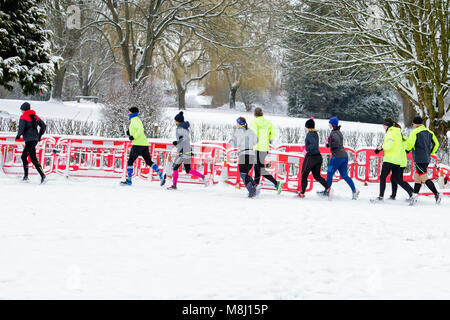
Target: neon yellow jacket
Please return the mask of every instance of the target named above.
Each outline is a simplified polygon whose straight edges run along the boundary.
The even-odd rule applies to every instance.
[[[414,129],[408,137],[407,142],[406,150],[412,150],[413,158],[416,163],[430,163],[430,155],[435,154],[439,147],[439,143],[434,133],[423,125],[421,125]]]
[[[393,126],[388,129],[384,139],[383,147],[384,153],[384,157],[382,161],[392,163],[397,165],[401,165],[402,161],[402,153],[406,153],[405,152],[402,147],[402,136],[400,128],[394,127]]]
[[[132,141],[133,145],[138,146],[149,146],[149,144],[148,140],[145,135],[144,127],[141,120],[136,116],[137,117],[133,117],[130,121],[129,130],[130,136],[133,136],[134,138]]]
[[[267,120],[262,116],[261,116],[254,119],[250,125],[250,129],[254,131],[258,139],[258,143],[255,145],[254,150],[267,152],[269,149],[270,140],[274,139],[277,135],[277,130],[273,125],[271,121]]]
[[[400,167],[402,168],[406,168],[407,164],[407,155],[406,151],[407,141],[402,139],[401,144],[401,155],[400,153],[401,158]]]

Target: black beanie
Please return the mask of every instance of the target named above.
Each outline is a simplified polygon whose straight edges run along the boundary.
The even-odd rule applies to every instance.
[[[416,124],[423,124],[423,120],[422,117],[418,116],[416,116],[415,118],[414,116],[413,123]]]
[[[20,108],[20,110],[26,111],[31,109],[29,108],[31,107],[29,103],[27,102],[26,102],[22,104]]]
[[[390,118],[388,117],[387,119],[386,117],[383,124],[387,126],[388,127],[390,127],[394,125],[394,121]]]
[[[132,113],[139,113],[139,109],[136,107],[131,107],[130,109],[129,107],[129,111]]]
[[[315,123],[313,119],[314,118],[311,118],[307,120],[305,124],[305,127],[309,129],[314,129],[315,127]]]
[[[175,117],[174,119],[178,122],[184,122],[184,120],[183,111],[180,111]]]

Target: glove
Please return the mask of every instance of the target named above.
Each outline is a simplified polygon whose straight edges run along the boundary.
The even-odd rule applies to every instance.
[[[173,141],[173,145],[175,146],[179,143],[177,141]]]
[[[15,140],[16,138],[16,140],[20,140],[20,136],[16,136]]]
[[[132,140],[130,141],[134,140],[134,137],[133,136],[129,136],[129,140]]]
[[[374,153],[375,151],[375,154],[379,154],[380,153],[382,149],[381,150],[379,149],[375,149]]]
[[[406,154],[410,153],[411,151],[412,150],[407,150],[405,149]]]

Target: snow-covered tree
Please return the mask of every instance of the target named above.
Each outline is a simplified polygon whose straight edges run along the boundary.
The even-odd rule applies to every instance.
[[[128,126],[128,111],[130,107],[137,107],[139,110],[139,116],[143,123],[148,137],[152,137],[154,125],[158,123],[162,116],[162,111],[161,107],[165,104],[165,97],[163,89],[155,83],[150,84],[148,80],[134,85],[128,83],[124,83],[111,90],[105,99],[102,111],[104,122],[107,128],[107,135],[111,137],[123,137]]]
[[[2,0],[0,3],[0,84],[9,90],[12,90],[12,83],[18,82],[25,94],[33,94],[39,91],[47,90],[54,73],[54,62],[56,61],[51,54],[49,38],[51,35],[51,31],[45,29],[46,19],[45,10],[40,6],[43,1],[35,0]]]
[[[280,25],[280,29],[289,34],[299,34],[308,37],[310,42],[319,39],[323,42],[312,52],[305,51],[300,47],[288,48],[302,54],[303,63],[316,66],[315,70],[325,71],[334,70],[360,70],[364,68],[376,68],[379,75],[377,81],[390,83],[407,99],[411,102],[425,119],[432,130],[436,131],[441,140],[445,139],[448,124],[444,119],[444,115],[450,111],[450,106],[444,102],[449,92],[449,33],[450,27],[449,8],[450,0],[383,0],[379,1],[365,0],[303,0],[300,5],[293,6],[289,12],[283,12],[292,23],[288,25]],[[310,30],[304,26],[313,24],[317,26],[316,30]],[[324,7],[329,8],[325,14],[318,14]]]

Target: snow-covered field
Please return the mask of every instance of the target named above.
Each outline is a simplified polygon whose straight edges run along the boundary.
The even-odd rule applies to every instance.
[[[116,180],[67,180],[52,175],[46,185],[38,185],[36,176],[27,184],[20,183],[18,177],[0,176],[0,299],[284,299],[450,299],[450,199],[444,198],[441,206],[435,206],[432,198],[420,198],[417,206],[410,208],[403,200],[406,195],[399,189],[399,200],[376,205],[369,203],[368,199],[377,194],[378,185],[358,186],[362,191],[359,201],[350,201],[350,191],[343,181],[335,184],[335,196],[332,202],[321,199],[312,191],[303,201],[290,192],[278,196],[272,191],[263,191],[259,199],[247,199],[245,191],[219,185],[205,189],[200,186],[181,185],[177,191],[162,190],[158,184],[136,179],[134,187],[120,187]]]

